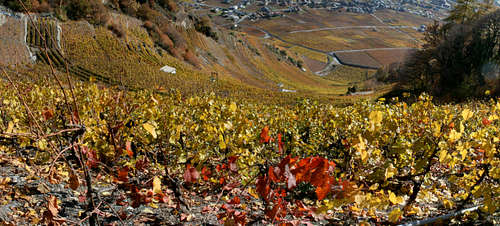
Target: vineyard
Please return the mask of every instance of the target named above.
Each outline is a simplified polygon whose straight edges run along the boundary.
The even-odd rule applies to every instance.
[[[140,224],[270,224],[298,225],[307,224],[394,224],[420,221],[452,224],[467,222],[499,224],[500,174],[500,99],[494,99],[457,104],[435,105],[431,97],[424,94],[412,103],[394,100],[363,101],[342,108],[308,99],[298,99],[292,104],[256,103],[243,98],[227,98],[211,93],[187,95],[172,91],[160,94],[149,90],[128,91],[82,82],[61,85],[41,84],[14,79],[3,70],[0,85],[0,204],[0,222],[20,224]],[[3,216],[8,207],[12,214]]]

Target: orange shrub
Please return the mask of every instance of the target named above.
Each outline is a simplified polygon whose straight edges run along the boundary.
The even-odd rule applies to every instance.
[[[164,33],[168,35],[170,39],[174,42],[176,48],[179,49],[183,50],[187,48],[187,43],[186,41],[179,31],[171,24],[164,24],[161,28],[160,30]]]
[[[166,35],[164,34],[160,34],[159,37],[160,38],[159,43],[161,47],[168,50],[172,48],[174,48],[174,44],[170,38]]]
[[[197,57],[190,49],[186,49],[186,51],[184,55],[184,60],[193,65],[194,66],[199,67],[200,63],[198,58]]]

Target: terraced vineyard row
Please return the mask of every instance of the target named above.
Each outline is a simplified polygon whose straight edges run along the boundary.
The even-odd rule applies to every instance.
[[[89,70],[77,65],[74,65],[65,58],[61,52],[56,38],[58,35],[57,21],[47,18],[35,18],[32,23],[28,23],[27,30],[27,42],[31,47],[39,49],[36,52],[37,59],[48,65],[52,65],[59,70],[64,71],[68,71],[75,76],[83,80],[88,81],[94,80],[111,85],[117,85],[118,83],[107,77]]]
[[[81,66],[73,65],[67,62],[58,49],[49,49],[46,51],[42,51],[37,53],[37,58],[43,62],[50,65],[50,64],[62,71],[66,71],[67,70],[74,75],[79,78],[83,80],[90,81],[94,79],[105,84],[116,85],[117,83],[109,78],[93,72],[82,67]],[[66,65],[68,66],[66,69]]]
[[[129,50],[134,52],[140,56],[147,61],[153,64],[157,65],[161,65],[161,63],[154,52],[151,47],[148,46],[144,43],[137,44],[133,44],[129,42],[126,45]]]
[[[36,52],[37,59],[41,60],[44,64],[51,64],[60,71],[68,71],[72,74],[80,79],[87,81],[95,80],[110,85],[119,85],[119,83],[108,77],[92,71],[78,65],[75,65],[64,57],[60,50],[59,45],[56,38],[58,35],[57,21],[47,18],[37,18],[33,20],[33,23],[28,23],[27,32],[27,43],[33,48],[39,49]],[[152,48],[144,43],[135,44],[130,42],[125,44],[128,49],[138,55],[147,62],[153,65],[162,65],[157,55]]]
[[[58,32],[58,28],[57,21],[49,18],[37,17],[39,18],[35,18],[27,24],[27,31],[26,42],[32,47],[42,47],[53,48],[60,48],[57,42]]]

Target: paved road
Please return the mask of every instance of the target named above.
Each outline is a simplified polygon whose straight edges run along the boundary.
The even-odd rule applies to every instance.
[[[277,39],[283,42],[288,43],[292,45],[293,45],[308,49],[312,51],[319,52],[319,53],[328,54],[328,52],[326,51],[321,50],[313,48],[297,43],[295,43],[285,40],[278,36],[273,34],[266,30],[256,26],[250,25],[244,25],[242,26],[246,26],[254,28],[266,34],[266,36],[272,37]]]
[[[406,47],[396,47],[392,48],[371,48],[365,49],[347,50],[338,50],[329,52],[329,54],[338,53],[356,52],[370,51],[381,50],[416,50],[416,48]]]
[[[374,14],[369,14],[376,19],[378,21],[383,24],[385,24],[385,22],[379,18],[379,17]]]
[[[398,28],[396,28],[397,31],[406,35],[411,39],[417,43],[421,42],[420,41],[412,36],[408,33],[403,31]],[[373,17],[378,21],[383,24],[386,25],[387,25],[386,23],[377,16],[374,14],[369,14]],[[416,27],[412,27],[413,29],[417,29]],[[401,28],[403,28],[402,26]]]
[[[383,26],[349,26],[333,27],[329,27],[313,29],[303,30],[292,31],[288,33],[301,33],[312,32],[329,30],[333,30],[352,29],[372,29],[381,28],[392,29],[411,28],[415,28],[411,26],[390,26],[387,25]]]
[[[381,50],[407,50],[416,49],[414,48],[405,47],[393,48],[376,48],[366,49],[348,50],[344,50],[330,51],[330,52],[313,48],[297,43],[295,43],[285,40],[278,36],[273,34],[266,30],[256,26],[250,25],[243,25],[246,26],[251,27],[256,29],[264,33],[265,33],[266,36],[275,38],[281,41],[286,43],[304,48],[313,51],[329,55],[333,58],[333,61],[328,63],[328,64],[325,68],[325,69],[317,73],[324,73],[324,70],[336,64],[342,64],[335,54],[335,53],[356,52],[370,51]],[[355,67],[357,67],[354,65],[350,65]]]

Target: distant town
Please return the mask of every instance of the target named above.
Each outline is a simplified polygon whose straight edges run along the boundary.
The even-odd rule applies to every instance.
[[[400,12],[404,12],[436,20],[442,19],[438,16],[445,14],[455,3],[455,1],[441,0],[421,1],[423,0],[403,0],[399,1],[383,0],[369,0],[365,1],[355,0],[259,0],[243,0],[239,1],[229,0],[221,0],[216,2],[220,4],[215,5],[214,1],[198,0],[194,3],[187,3],[190,7],[197,8],[210,8],[211,13],[225,18],[235,26],[247,19],[253,21],[261,19],[284,16],[289,13],[296,13],[308,8],[326,9],[333,13],[338,12],[347,12],[365,14],[372,14],[379,10],[389,9]],[[500,3],[500,0],[495,3]]]

